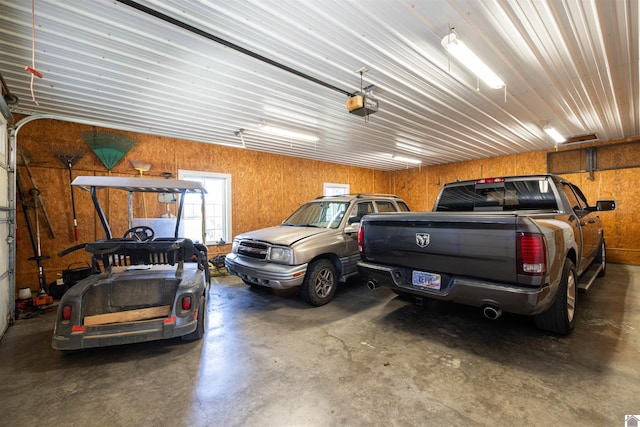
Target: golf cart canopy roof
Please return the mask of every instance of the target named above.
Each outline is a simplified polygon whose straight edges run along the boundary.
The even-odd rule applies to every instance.
[[[124,190],[130,192],[176,193],[206,193],[206,191],[199,182],[182,180],[156,178],[128,177],[94,176],[79,176],[73,180],[72,185],[77,186],[89,191],[91,187],[98,188],[112,188]]]

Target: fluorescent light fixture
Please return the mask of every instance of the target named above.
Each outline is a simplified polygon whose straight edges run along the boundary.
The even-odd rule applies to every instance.
[[[556,143],[560,143],[565,142],[566,138],[561,135],[556,129],[548,125],[547,125],[543,127],[543,129]]]
[[[441,44],[448,52],[475,74],[491,88],[496,89],[500,89],[504,87],[505,83],[480,59],[459,39],[455,31],[451,30],[442,40]]]
[[[262,122],[260,125],[260,130],[263,132],[278,136],[284,137],[297,140],[312,142],[318,142],[319,140],[318,136],[299,132],[283,128],[275,127]]]
[[[393,159],[397,161],[402,162],[416,164],[421,164],[422,162],[421,160],[412,158],[409,158],[401,156],[393,155],[392,158]]]

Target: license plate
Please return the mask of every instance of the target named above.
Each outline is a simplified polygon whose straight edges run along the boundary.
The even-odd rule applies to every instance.
[[[416,286],[439,290],[441,287],[441,277],[439,274],[435,274],[426,272],[417,271],[413,271],[412,276],[412,285]]]

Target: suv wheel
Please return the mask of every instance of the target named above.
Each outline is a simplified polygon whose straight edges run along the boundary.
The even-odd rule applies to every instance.
[[[306,273],[304,281],[302,285],[302,296],[306,302],[314,306],[320,306],[330,302],[335,293],[337,285],[337,274],[335,266],[328,259],[321,259],[311,263]]]

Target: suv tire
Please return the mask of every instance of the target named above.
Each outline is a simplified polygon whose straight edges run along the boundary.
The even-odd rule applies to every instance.
[[[336,291],[337,285],[337,273],[336,268],[328,259],[320,259],[311,263],[308,268],[302,285],[302,296],[306,302],[314,306],[320,306],[326,304],[331,301]]]

